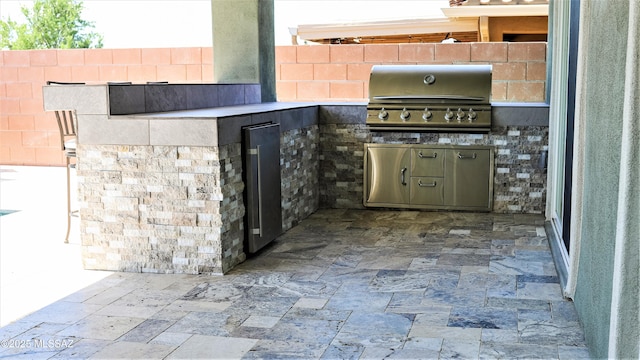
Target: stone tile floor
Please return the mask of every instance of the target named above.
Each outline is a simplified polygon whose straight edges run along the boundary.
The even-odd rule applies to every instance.
[[[185,359],[210,358],[439,359],[576,359],[589,357],[580,323],[572,303],[563,299],[540,216],[468,213],[370,210],[320,210],[280,237],[263,251],[224,276],[115,273],[0,329],[0,358],[20,359],[121,358]]]

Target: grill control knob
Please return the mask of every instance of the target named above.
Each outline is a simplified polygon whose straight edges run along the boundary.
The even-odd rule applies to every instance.
[[[408,121],[410,119],[411,115],[409,111],[405,108],[403,108],[402,113],[401,111],[400,118],[404,121]]]
[[[388,112],[383,108],[382,108],[379,113],[378,116],[379,119],[385,121],[383,120],[387,120],[389,115],[388,116]]]
[[[456,115],[457,119],[458,122],[462,122],[465,116],[465,114],[460,107],[457,111]]]
[[[471,122],[472,122],[477,119],[477,114],[471,107],[468,112],[468,121]]]
[[[448,122],[450,122],[452,119],[454,115],[454,113],[449,109],[451,108],[447,108],[446,113],[445,111],[444,119]]]
[[[423,113],[422,118],[425,121],[430,121],[433,115],[431,111],[430,112],[428,108],[425,108]]]

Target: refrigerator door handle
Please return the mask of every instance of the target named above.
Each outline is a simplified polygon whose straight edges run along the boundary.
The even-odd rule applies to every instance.
[[[257,145],[256,149],[257,163],[257,170],[258,192],[258,224],[259,222],[258,236],[262,237],[263,227],[263,220],[262,193],[261,168],[260,149],[261,145]]]

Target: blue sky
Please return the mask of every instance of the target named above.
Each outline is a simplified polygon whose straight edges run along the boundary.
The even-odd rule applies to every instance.
[[[97,31],[104,34],[104,48],[169,47],[212,46],[211,23],[211,0],[84,0],[83,18],[94,23]],[[303,24],[341,23],[354,21],[385,20],[406,18],[410,19],[443,16],[438,9],[448,6],[448,0],[275,0],[275,29],[276,45],[290,45],[291,41],[288,28]],[[21,21],[20,5],[31,6],[32,1],[14,0],[0,0],[0,17],[5,20],[9,15],[13,20]]]

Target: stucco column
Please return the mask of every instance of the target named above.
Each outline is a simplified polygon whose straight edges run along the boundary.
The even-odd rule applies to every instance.
[[[629,1],[629,23],[625,75],[624,110],[622,118],[622,141],[620,157],[621,161],[617,219],[612,297],[612,305],[608,357],[613,358],[640,358],[640,246],[640,226],[638,222],[640,218],[640,165],[637,160],[640,153],[640,122],[637,115],[640,110],[640,90],[637,86],[640,82],[640,30],[637,25],[640,20],[640,4],[636,1]]]
[[[219,83],[260,83],[262,103],[276,101],[275,82],[275,50],[274,27],[274,0],[211,0],[213,36],[214,82]]]

